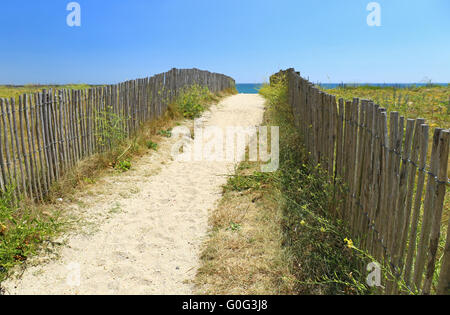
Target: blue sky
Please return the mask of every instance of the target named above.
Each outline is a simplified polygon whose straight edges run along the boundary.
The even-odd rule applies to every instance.
[[[59,83],[113,83],[166,71],[173,67],[184,68],[194,67],[227,74],[233,77],[239,82],[261,82],[280,69],[294,67],[315,82],[418,82],[427,79],[437,82],[450,82],[450,0],[377,0],[381,7],[381,27],[369,27],[365,21],[369,13],[365,8],[371,0],[128,0],[77,0],[81,7],[81,27],[70,28],[66,23],[68,0],[22,0],[18,1],[2,1],[0,20],[0,84]]]

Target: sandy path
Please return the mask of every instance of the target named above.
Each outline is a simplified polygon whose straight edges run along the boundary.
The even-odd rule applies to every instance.
[[[59,251],[59,260],[41,256],[34,260],[35,266],[28,267],[20,278],[9,280],[3,284],[7,294],[191,294],[193,289],[191,282],[199,265],[198,257],[202,243],[207,235],[209,213],[221,196],[221,187],[226,181],[225,175],[234,173],[234,164],[223,162],[176,162],[171,158],[170,151],[175,139],[167,139],[161,144],[158,152],[145,156],[135,163],[131,171],[121,174],[110,173],[100,180],[88,191],[80,192],[75,203],[64,203],[60,205],[75,217],[82,218],[82,230],[66,235],[66,244]],[[264,100],[258,95],[241,95],[227,98],[204,115],[204,124],[223,127],[236,125],[243,126],[252,126],[261,124],[264,108]]]

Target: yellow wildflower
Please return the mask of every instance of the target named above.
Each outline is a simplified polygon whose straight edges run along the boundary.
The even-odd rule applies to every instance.
[[[306,225],[306,223],[303,219],[300,223],[302,226]]]
[[[353,241],[350,239],[345,238],[344,241],[346,242],[346,246],[351,249],[355,248],[354,247]]]

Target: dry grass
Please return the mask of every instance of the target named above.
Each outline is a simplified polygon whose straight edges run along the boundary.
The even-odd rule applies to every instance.
[[[134,136],[115,146],[113,150],[92,156],[81,161],[54,184],[43,202],[37,203],[31,200],[21,200],[19,205],[9,202],[4,194],[0,200],[0,296],[1,294],[1,282],[7,275],[10,269],[17,265],[24,265],[30,257],[54,244],[53,239],[72,228],[79,223],[79,217],[70,217],[67,211],[61,210],[61,204],[58,200],[59,198],[83,204],[81,200],[75,199],[75,192],[85,190],[94,186],[97,180],[101,179],[107,172],[118,172],[112,168],[118,160],[127,160],[133,163],[140,157],[157,148],[148,146],[149,142],[158,143],[163,140],[164,134],[160,134],[159,131],[168,131],[185,119],[178,111],[176,104],[171,104],[164,116],[157,120],[144,124]],[[226,91],[217,95],[212,95],[206,107],[226,96],[234,93]]]
[[[18,99],[19,95],[27,94],[31,94],[39,92],[42,92],[43,89],[49,90],[50,89],[56,90],[63,89],[73,90],[86,89],[93,87],[93,86],[86,84],[69,84],[65,85],[34,85],[14,86],[10,86],[0,85],[0,98],[14,98]]]
[[[333,95],[339,98],[350,100],[354,98],[370,99],[382,107],[386,108],[387,112],[397,111],[402,116],[413,119],[422,118],[426,119],[426,123],[430,126],[429,138],[428,165],[432,150],[432,140],[435,128],[439,128],[450,129],[450,85],[446,86],[430,86],[407,88],[385,87],[373,87],[367,86],[351,87],[331,89],[324,89],[324,91]],[[442,222],[445,230],[448,225],[448,221],[450,217],[450,193],[447,193],[445,197],[443,216]],[[448,176],[450,179],[450,159],[448,162]]]
[[[281,226],[282,218],[282,209],[273,195],[277,193],[272,187],[263,187],[259,189],[252,189],[241,192],[225,189],[223,198],[210,217],[210,236],[204,247],[201,257],[201,267],[198,272],[195,282],[199,294],[224,295],[265,295],[294,294],[293,288],[295,280],[290,271],[290,261],[289,254],[283,247],[283,235]],[[236,173],[241,175],[251,173],[259,169],[257,163],[244,163],[245,167],[240,167]]]

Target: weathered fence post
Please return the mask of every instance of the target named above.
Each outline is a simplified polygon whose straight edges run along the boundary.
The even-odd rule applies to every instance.
[[[81,90],[44,90],[33,95],[20,95],[16,103],[16,98],[0,99],[0,190],[4,191],[10,187],[15,186],[14,196],[18,197],[22,194],[26,197],[43,200],[50,190],[51,185],[83,159],[111,148],[111,139],[105,137],[104,132],[115,115],[123,118],[120,127],[129,136],[136,132],[145,122],[159,118],[168,108],[169,103],[185,88],[196,84],[207,87],[211,92],[218,92],[236,85],[233,79],[224,75],[193,69],[183,70],[173,69],[168,72],[145,78],[112,85]]]
[[[336,187],[335,199],[336,209],[330,209],[331,214],[347,223],[355,237],[360,241],[360,247],[390,268],[395,277],[387,279],[385,294],[398,293],[399,287],[397,281],[403,280],[411,290],[425,294],[433,293],[433,279],[440,279],[436,290],[437,294],[450,294],[450,226],[447,232],[447,241],[442,255],[439,278],[436,278],[436,267],[445,192],[448,181],[447,177],[450,134],[448,130],[436,129],[432,142],[431,167],[427,170],[428,138],[429,128],[424,119],[406,120],[396,112],[390,112],[389,127],[386,110],[370,101],[355,99],[351,101],[339,100],[337,106],[334,98],[323,92],[304,79],[291,68],[287,73],[289,98],[297,127],[303,134],[303,141],[306,148],[312,165],[320,164]],[[428,177],[425,199],[422,199],[427,173]],[[346,189],[340,194],[342,183]]]

